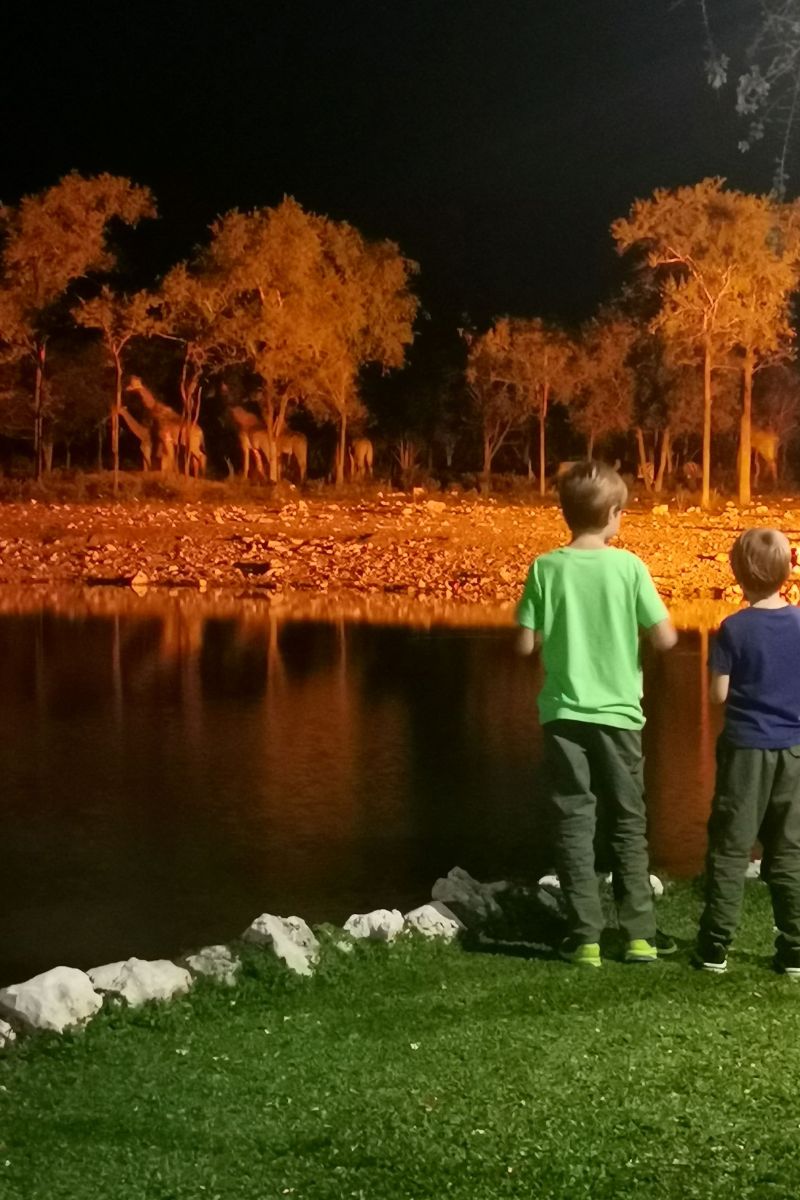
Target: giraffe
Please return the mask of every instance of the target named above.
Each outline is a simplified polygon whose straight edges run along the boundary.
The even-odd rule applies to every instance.
[[[753,456],[753,482],[757,487],[761,469],[761,464],[763,463],[774,487],[777,483],[777,461],[780,439],[778,433],[773,430],[753,427],[751,431],[751,449]]]
[[[367,478],[372,476],[374,450],[372,441],[365,437],[353,439],[348,449],[351,479]]]
[[[268,428],[260,417],[239,405],[232,405],[228,410],[237,432],[237,436],[242,453],[243,463],[243,477],[249,476],[251,462],[260,478],[266,478],[265,466],[270,460],[270,441]],[[298,468],[301,484],[305,482],[307,470],[307,440],[304,434],[289,431],[277,438],[277,449],[279,458],[293,458]]]
[[[125,391],[137,393],[152,422],[153,428],[153,439],[162,472],[171,473],[179,469],[181,456],[188,467],[189,473],[198,476],[205,473],[206,459],[203,433],[196,422],[185,422],[179,413],[156,398],[152,392],[138,376],[131,376]]]
[[[142,458],[142,469],[149,472],[152,468],[152,431],[150,427],[139,423],[124,405],[120,405],[119,414],[123,419],[131,433],[137,438]]]

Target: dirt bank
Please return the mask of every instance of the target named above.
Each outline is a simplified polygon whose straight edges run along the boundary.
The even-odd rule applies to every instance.
[[[272,505],[250,499],[242,503],[128,501],[117,503],[6,502],[0,505],[0,586],[0,593],[47,592],[62,588],[134,587],[138,591],[164,589],[267,598],[311,609],[323,598],[336,599],[342,609],[387,601],[387,609],[409,600],[435,607],[481,606],[494,620],[513,609],[532,557],[564,541],[564,527],[557,507],[401,494],[379,494],[368,500],[299,499]],[[640,555],[648,565],[664,598],[672,605],[732,598],[727,551],[737,532],[748,526],[770,524],[785,530],[794,545],[800,544],[800,497],[739,510],[732,505],[716,515],[635,506],[625,517],[620,544]]]

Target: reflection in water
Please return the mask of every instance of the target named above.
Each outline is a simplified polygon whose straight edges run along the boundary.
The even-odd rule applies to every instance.
[[[481,877],[532,877],[550,865],[537,768],[540,740],[535,717],[536,667],[513,656],[509,631],[289,621],[260,606],[237,618],[175,603],[150,616],[40,614],[0,617],[0,770],[2,774],[0,867],[5,903],[0,929],[0,984],[62,962],[86,966],[132,954],[158,956],[233,936],[262,910],[336,921],[375,905],[408,906],[425,900],[433,880],[457,862]],[[673,874],[692,874],[701,867],[719,714],[709,714],[705,673],[707,634],[685,634],[671,656],[648,662],[646,743],[654,863]]]

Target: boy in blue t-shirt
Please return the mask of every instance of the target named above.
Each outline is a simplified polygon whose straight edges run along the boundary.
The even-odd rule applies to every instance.
[[[710,819],[706,875],[706,901],[700,924],[696,965],[717,973],[727,969],[727,952],[739,921],[746,871],[756,838],[763,846],[762,876],[770,888],[776,929],[774,969],[800,978],[800,610],[781,599],[780,589],[791,571],[791,550],[785,535],[775,530],[753,528],[740,535],[731,551],[731,566],[749,606],[723,621],[710,656],[712,702],[726,704],[725,725],[717,745],[717,777]]]

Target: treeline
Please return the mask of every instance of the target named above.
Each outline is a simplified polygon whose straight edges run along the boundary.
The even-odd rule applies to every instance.
[[[212,396],[217,417],[233,412],[239,437],[250,437],[255,423],[271,479],[278,479],[282,448],[294,414],[336,428],[335,480],[345,479],[350,433],[391,436],[399,467],[411,470],[424,442],[439,441],[450,467],[458,438],[481,441],[483,473],[488,479],[502,449],[513,444],[544,493],[550,463],[546,436],[553,406],[559,405],[586,454],[635,451],[646,486],[659,489],[673,468],[675,446],[701,446],[703,502],[710,500],[713,432],[738,433],[740,500],[749,500],[754,380],[764,378],[758,432],[785,441],[795,424],[797,388],[786,367],[793,359],[792,299],[800,284],[800,206],[727,189],[719,178],[671,191],[659,190],[611,226],[617,249],[631,258],[630,283],[581,330],[561,329],[538,318],[499,317],[488,330],[461,329],[462,360],[437,363],[424,379],[416,372],[405,387],[376,388],[373,377],[405,366],[420,306],[412,287],[417,268],[391,241],[369,241],[350,225],[307,212],[290,198],[273,208],[225,214],[212,224],[206,244],[148,289],[128,294],[121,286],[114,246],[120,228],[157,217],[151,191],[121,177],[68,175],[53,187],[0,212],[0,431],[32,442],[37,475],[51,468],[53,445],[85,445],[94,430],[101,457],[119,472],[120,420],[140,438],[143,464],[201,469],[206,461],[201,430]]]

